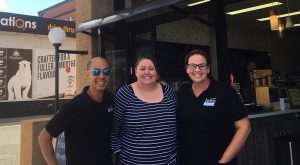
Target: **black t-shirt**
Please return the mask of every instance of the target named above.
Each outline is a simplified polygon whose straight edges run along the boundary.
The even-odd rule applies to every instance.
[[[111,107],[113,96],[112,94],[106,91],[104,92],[103,99],[101,103],[96,102],[91,99],[87,93],[88,86],[83,91],[83,92],[74,98],[68,103],[64,104],[54,117],[50,120],[46,126],[46,130],[54,137],[57,137],[60,133],[65,132],[65,141],[67,165],[110,165],[112,164],[111,160],[110,133],[112,121],[112,111]]]
[[[241,100],[232,87],[228,84],[212,80],[207,90],[203,92],[200,96],[196,97],[193,92],[191,83],[183,85],[178,92],[179,105],[179,109],[177,113],[179,138],[180,155],[181,165],[193,165],[195,164],[212,165],[217,164],[217,161],[221,158],[223,153],[229,144],[235,132],[234,122],[247,116],[247,113]]]

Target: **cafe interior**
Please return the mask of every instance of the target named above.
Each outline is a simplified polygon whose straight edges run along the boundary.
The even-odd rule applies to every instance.
[[[242,0],[238,1],[230,0],[225,1],[219,0],[205,0],[201,1],[193,0],[173,0],[155,1],[147,0],[141,1],[133,0],[131,1],[118,1],[120,10],[98,19],[82,23],[76,28],[76,32],[80,32],[94,36],[99,53],[106,56],[110,61],[116,71],[111,78],[113,82],[110,88],[113,92],[124,83],[129,83],[134,80],[133,68],[136,58],[142,55],[151,55],[156,57],[161,71],[161,79],[173,85],[176,90],[188,80],[184,68],[183,60],[185,55],[193,49],[202,49],[210,54],[212,59],[211,71],[213,78],[231,83],[246,103],[257,103],[279,110],[279,103],[270,103],[279,98],[279,94],[288,95],[288,91],[284,93],[280,88],[297,87],[300,80],[300,68],[298,62],[300,58],[297,52],[297,41],[300,37],[300,2],[296,0]],[[248,63],[254,63],[255,71],[247,71]],[[258,101],[253,91],[258,90]],[[270,95],[270,99],[264,99],[264,95]],[[258,107],[249,109],[255,111]],[[296,107],[299,105],[291,105]]]

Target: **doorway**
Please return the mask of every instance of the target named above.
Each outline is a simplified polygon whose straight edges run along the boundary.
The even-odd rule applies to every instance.
[[[130,38],[129,42],[130,42],[128,53],[129,51],[128,62],[130,66],[130,73],[129,77],[130,83],[135,81],[136,79],[134,72],[136,60],[140,57],[143,56],[151,56],[155,58],[156,58],[156,30],[155,26],[150,26],[152,27],[137,29],[133,29],[129,31]]]

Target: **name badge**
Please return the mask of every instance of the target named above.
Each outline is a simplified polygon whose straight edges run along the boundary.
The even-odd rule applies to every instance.
[[[210,98],[209,100],[207,97],[203,105],[204,106],[214,106],[216,101],[216,98]]]
[[[107,107],[107,112],[112,112],[113,110],[112,106],[111,108],[110,106],[108,109]]]

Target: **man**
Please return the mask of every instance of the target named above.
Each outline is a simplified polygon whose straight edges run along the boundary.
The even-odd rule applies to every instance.
[[[246,67],[246,72],[245,70],[243,81],[241,83],[241,89],[243,96],[244,103],[252,103],[256,101],[255,98],[255,91],[253,87],[254,80],[253,79],[253,70],[256,70],[257,68],[257,66],[255,62],[253,61],[249,61]]]
[[[252,71],[257,69],[257,66],[255,62],[254,61],[250,61],[247,66],[247,71],[250,72],[254,72]]]
[[[57,165],[57,161],[55,157],[52,141],[53,137],[57,137],[60,133],[65,132],[65,149],[67,165],[112,165],[110,143],[110,133],[112,118],[112,113],[110,107],[113,99],[113,95],[105,90],[108,84],[109,78],[111,71],[106,60],[101,57],[96,57],[88,62],[86,75],[90,86],[85,87],[81,94],[72,99],[69,103],[64,104],[61,108],[48,123],[39,136],[38,140],[44,157],[48,165]]]

